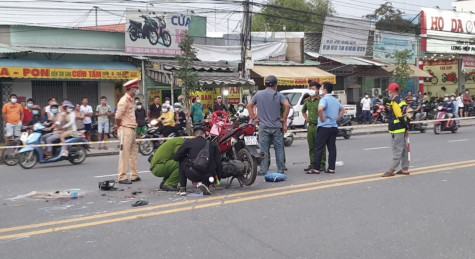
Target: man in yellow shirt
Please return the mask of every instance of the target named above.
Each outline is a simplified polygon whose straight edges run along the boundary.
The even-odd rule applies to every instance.
[[[24,113],[23,107],[17,101],[17,94],[10,94],[10,102],[4,105],[2,109],[2,116],[3,120],[6,124],[5,145],[8,145],[10,138],[15,137],[20,137],[21,133],[22,121],[23,121]]]

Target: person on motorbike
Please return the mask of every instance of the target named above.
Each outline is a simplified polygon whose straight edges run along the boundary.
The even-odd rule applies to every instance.
[[[32,109],[33,116],[30,120],[26,125],[27,126],[32,126],[36,124],[37,123],[43,123],[44,116],[42,116],[41,111],[41,107],[38,105],[34,105]]]
[[[76,121],[74,109],[74,105],[70,102],[68,101],[63,104],[63,108],[65,111],[61,113],[62,119],[65,123],[61,128],[65,131],[61,134],[60,139],[61,143],[66,144],[66,139],[70,137],[78,137],[79,135],[77,131]],[[63,146],[63,152],[62,156],[67,158],[68,154],[68,150],[66,146]]]
[[[422,105],[419,101],[417,97],[414,96],[410,105],[411,108],[413,109],[415,121],[416,120],[418,121],[422,119],[420,118],[424,118],[426,117],[426,113],[422,110]]]
[[[239,103],[238,106],[238,110],[235,115],[237,117],[249,117],[249,112],[245,107],[244,103]]]
[[[171,110],[169,105],[165,103],[162,106],[162,114],[159,118],[159,123],[160,121],[162,126],[160,130],[161,131],[159,131],[162,136],[166,137],[170,135],[170,134],[174,132],[176,123],[175,122],[175,114],[173,110]]]
[[[187,122],[186,115],[182,109],[182,107],[181,103],[177,102],[173,104],[174,109],[175,117],[176,130],[182,130],[186,129]]]
[[[446,116],[448,118],[447,125],[450,125],[451,121],[451,120],[454,116],[454,106],[452,102],[449,98],[450,97],[445,97],[444,100],[444,105],[443,103],[442,107],[445,108]]]
[[[453,114],[454,118],[459,118],[458,111],[459,111],[459,107],[458,105],[459,103],[457,102],[455,94],[452,93],[450,96],[450,101],[452,102],[453,106]],[[457,125],[461,122],[458,120],[456,120]]]
[[[61,127],[65,124],[62,120],[62,116],[59,112],[59,105],[57,104],[52,104],[51,106],[50,104],[50,109],[51,117],[49,118],[52,125],[44,130],[47,131],[53,131],[50,133],[46,134],[42,136],[42,142],[43,142],[49,145],[53,143],[56,140],[60,139],[61,134],[63,133],[63,128]],[[45,159],[51,159],[52,157],[53,146],[47,146],[46,148],[45,155]]]
[[[373,101],[372,105],[372,109],[373,111],[371,112],[375,113],[379,108],[379,107],[383,100],[383,96],[381,95],[379,95],[377,99],[376,97]]]

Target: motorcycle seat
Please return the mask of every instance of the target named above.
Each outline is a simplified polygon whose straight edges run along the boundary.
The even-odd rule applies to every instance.
[[[141,22],[133,20],[130,20],[130,24],[132,24],[136,26],[141,28],[142,24]]]

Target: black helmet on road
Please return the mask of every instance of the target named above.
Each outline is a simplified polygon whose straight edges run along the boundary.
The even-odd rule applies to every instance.
[[[276,77],[273,75],[269,75],[269,76],[265,78],[265,86],[267,87],[271,87],[277,85],[278,81]]]

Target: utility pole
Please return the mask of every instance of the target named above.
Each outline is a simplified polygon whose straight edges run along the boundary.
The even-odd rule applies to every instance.
[[[98,11],[98,7],[97,6],[93,6],[93,7],[95,10],[95,28],[97,32],[98,30],[98,14],[97,16]]]
[[[251,20],[252,18],[250,14],[250,5],[249,0],[245,0],[243,3],[244,12],[243,13],[243,18],[241,34],[241,59],[242,71],[241,75],[243,79],[249,79],[250,75],[249,70],[246,65],[246,61],[251,58]]]

